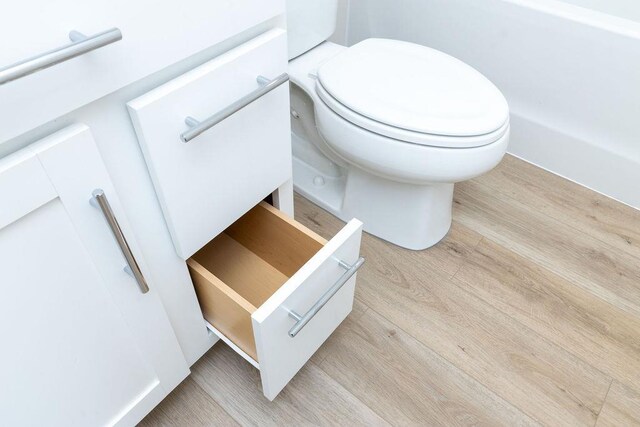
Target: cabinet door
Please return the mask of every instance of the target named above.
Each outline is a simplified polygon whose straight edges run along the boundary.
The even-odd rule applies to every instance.
[[[153,290],[153,281],[141,257],[87,126],[76,125],[59,132],[29,148],[0,162],[0,335],[3,341],[0,363],[0,425],[131,425],[137,422],[189,373],[160,300]],[[134,279],[123,270],[126,262],[101,211],[89,203],[94,188],[103,190],[151,290],[143,294]]]

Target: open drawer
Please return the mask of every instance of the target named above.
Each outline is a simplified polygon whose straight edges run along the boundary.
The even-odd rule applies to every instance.
[[[263,202],[251,210],[190,258],[187,262],[208,327],[260,371],[265,396],[271,400],[277,395],[351,311],[354,297],[356,272],[364,261],[359,255],[362,226],[360,221],[353,219],[329,242],[271,206]]]

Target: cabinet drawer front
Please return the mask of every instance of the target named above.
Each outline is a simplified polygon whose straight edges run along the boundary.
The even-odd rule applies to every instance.
[[[0,141],[7,140],[151,74],[283,13],[285,8],[282,0],[237,0],[230,2],[214,2],[203,0],[187,0],[180,2],[159,2],[151,0],[94,0],[86,2],[63,0],[48,2],[27,0],[13,3],[0,14],[0,37],[8,43],[0,51],[0,69],[14,66],[19,63],[70,44],[69,32],[77,31],[89,37],[116,27],[121,31],[122,39],[78,56],[38,70],[34,73],[0,85],[0,113],[3,117],[0,133]]]
[[[289,313],[293,312],[302,316],[314,307],[346,273],[342,263],[352,266],[358,261],[362,229],[362,223],[357,220],[352,220],[310,260],[280,289],[252,315],[252,321],[264,394],[268,399],[274,399],[278,394],[334,331],[352,310],[356,279],[355,274],[336,292],[294,338],[290,334],[296,322]]]
[[[291,176],[291,158],[288,85],[284,84],[256,100],[187,143],[182,142],[181,135],[190,128],[184,123],[187,116],[203,121],[261,87],[256,78],[261,76],[271,79],[286,72],[287,63],[285,31],[272,30],[127,104],[178,255],[185,260]]]
[[[276,209],[264,203],[255,207],[223,232],[187,261],[203,312],[211,330],[251,363],[260,369],[265,397],[272,400],[294,376],[351,311],[354,295],[356,272],[363,260],[359,258],[362,223],[353,219],[333,239],[328,242]]]

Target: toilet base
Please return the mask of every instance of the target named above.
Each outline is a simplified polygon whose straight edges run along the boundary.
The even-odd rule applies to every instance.
[[[453,184],[418,185],[401,183],[378,177],[356,168],[352,167],[348,174],[342,211],[338,216],[345,220],[355,217],[363,221],[365,231],[399,246],[414,250],[421,250],[431,247],[444,238],[450,229],[452,218]]]
[[[294,157],[294,187],[297,192],[344,221],[357,218],[363,222],[365,231],[398,246],[413,250],[422,250],[431,247],[444,238],[450,229],[452,218],[453,184],[414,185],[396,182],[373,175],[354,166],[350,166],[343,176],[336,177],[324,176],[302,161]]]

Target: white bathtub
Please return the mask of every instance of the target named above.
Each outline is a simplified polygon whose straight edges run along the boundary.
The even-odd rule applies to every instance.
[[[386,37],[411,41],[436,48],[466,61],[488,76],[506,95],[512,110],[512,141],[510,152],[529,161],[640,209],[640,0],[350,0],[345,38],[348,45],[368,37]]]

